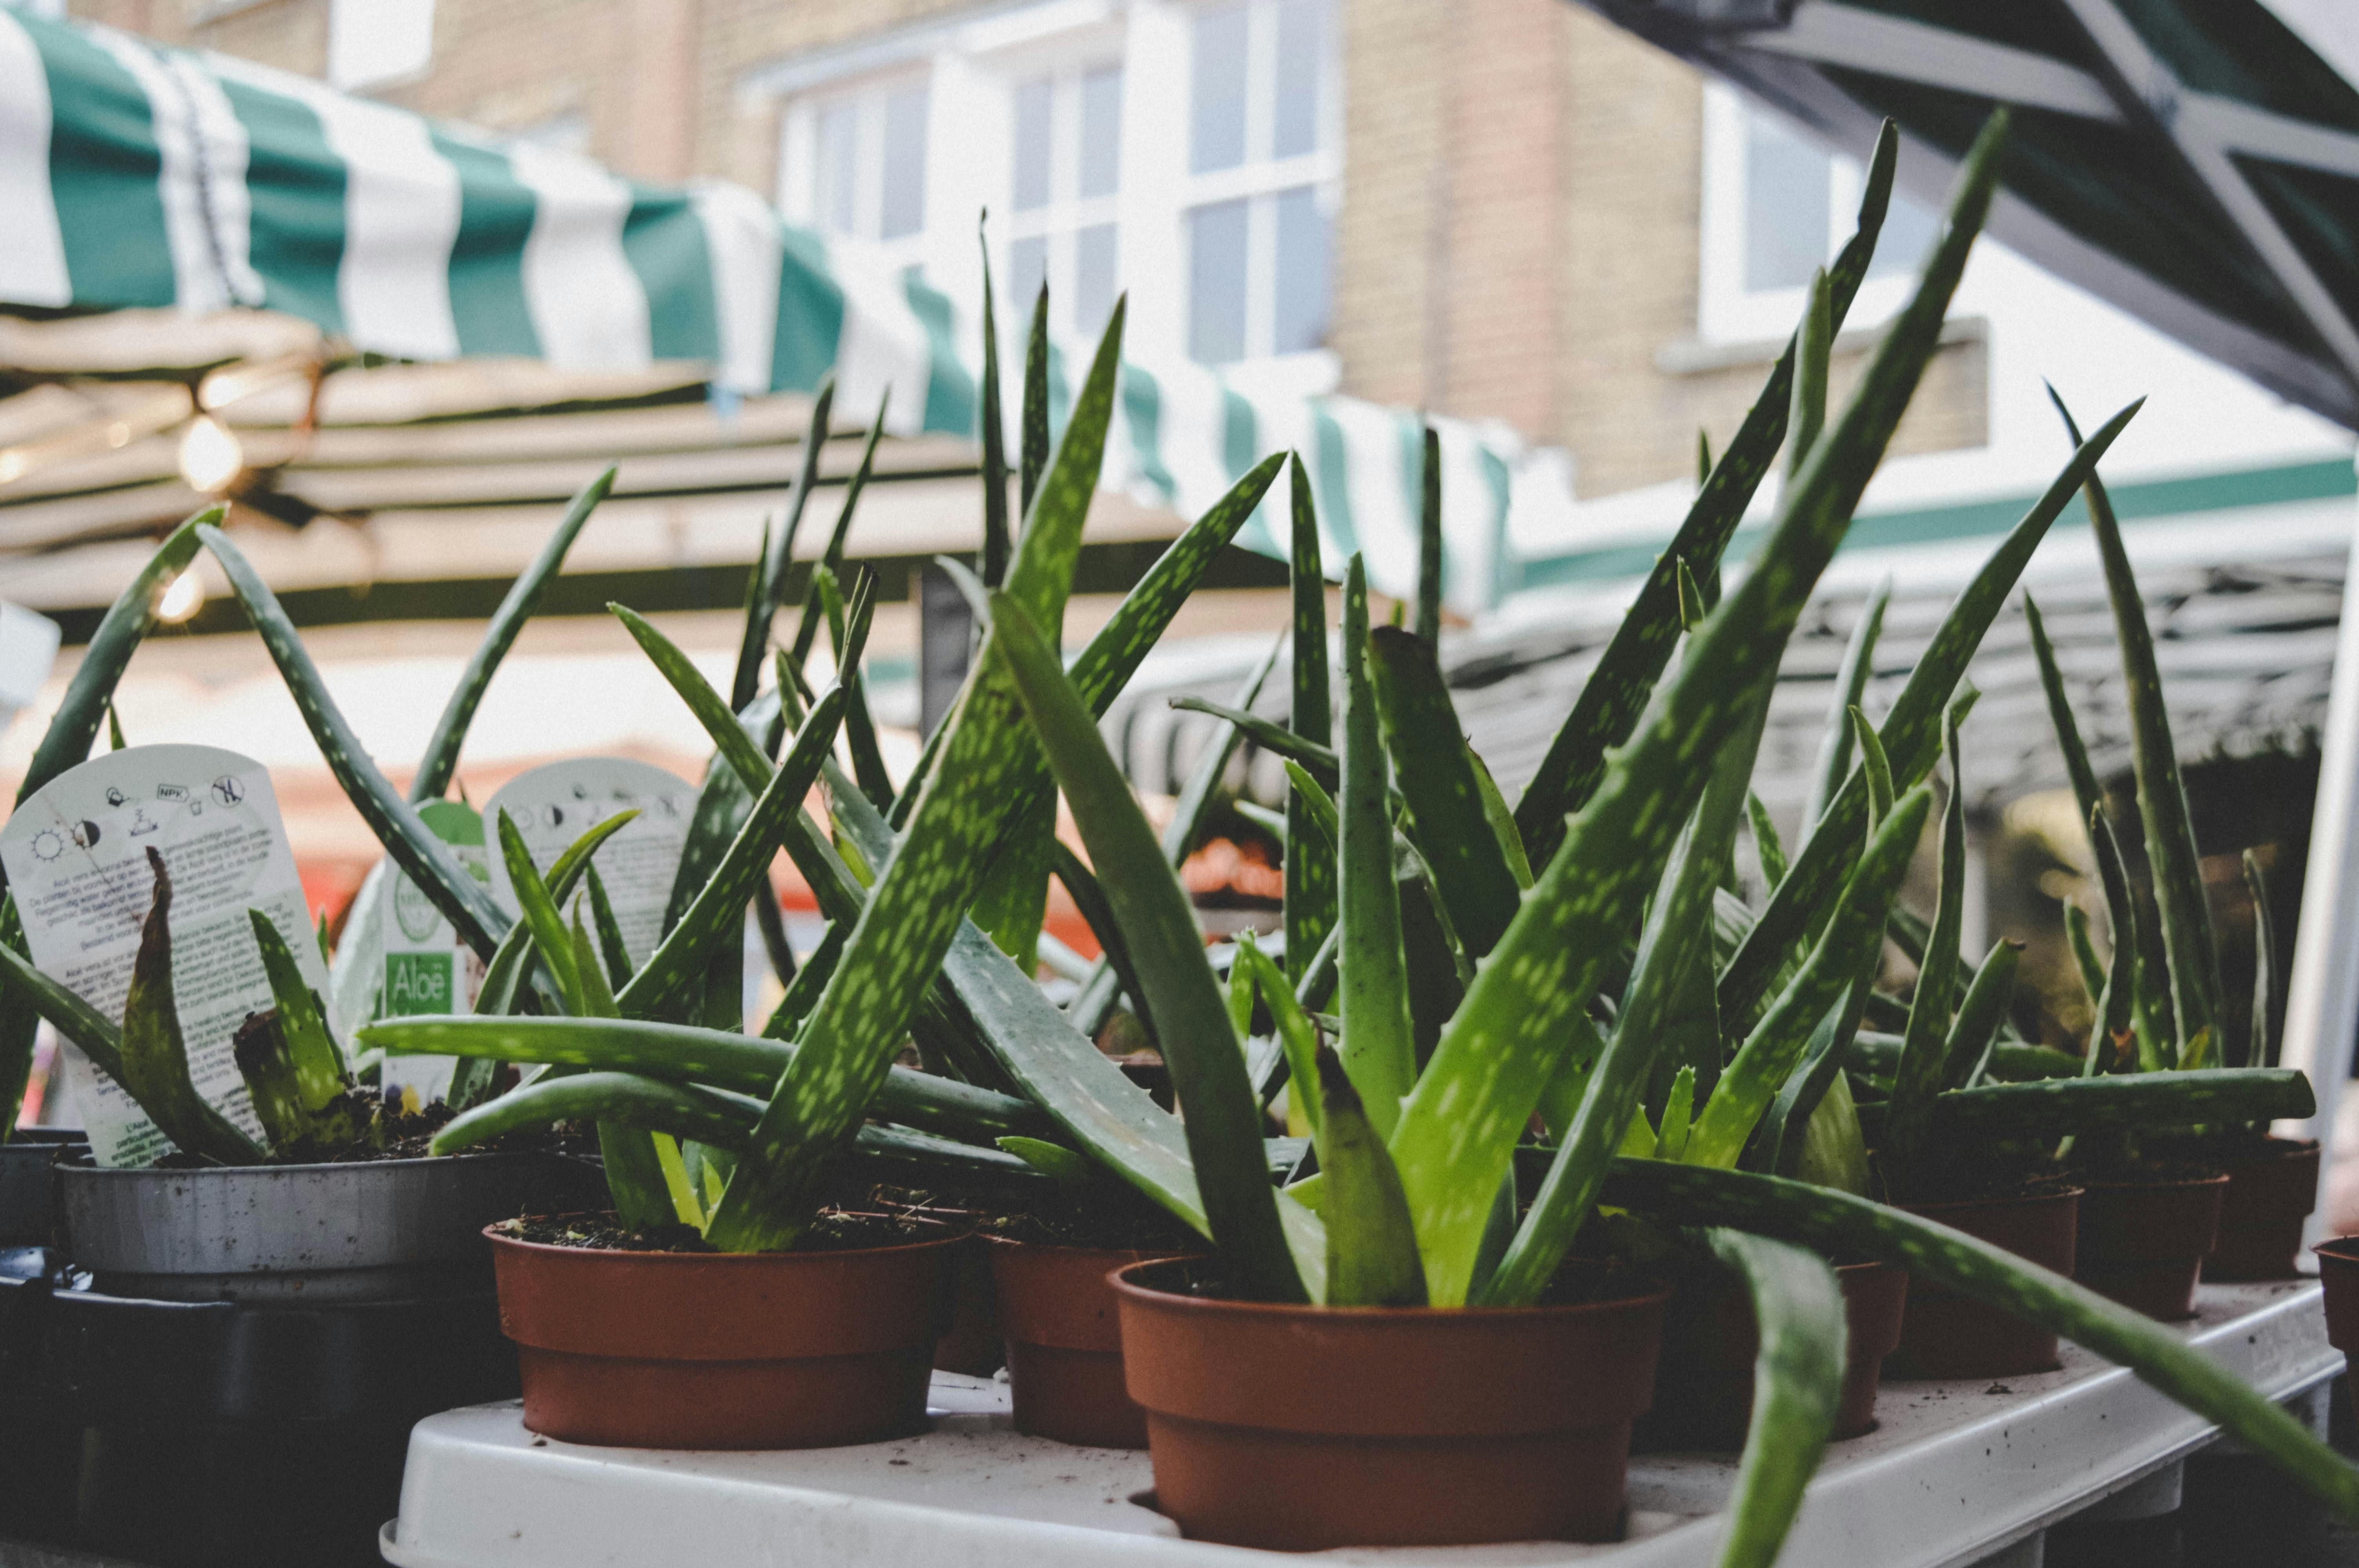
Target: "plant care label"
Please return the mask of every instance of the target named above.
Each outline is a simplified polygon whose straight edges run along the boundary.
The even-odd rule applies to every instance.
[[[696,789],[665,769],[627,758],[587,757],[549,763],[516,776],[493,795],[482,815],[494,892],[508,910],[519,910],[500,849],[496,825],[503,811],[514,821],[537,868],[545,874],[558,857],[584,833],[617,811],[636,810],[638,816],[599,848],[592,862],[611,904],[620,934],[634,967],[645,963],[661,938],[665,915],[692,816]],[[585,930],[594,932],[584,878],[576,898]]]
[[[70,770],[20,805],[0,831],[0,859],[16,897],[33,964],[119,1023],[155,886],[146,850],[159,851],[173,885],[170,916],[175,1000],[193,1084],[206,1099],[258,1141],[261,1131],[233,1056],[232,1037],[246,1016],[275,1005],[247,911],[258,908],[276,924],[308,982],[324,995],[327,975],[270,781],[261,763],[225,750],[190,745],[147,745],[114,752]],[[95,1071],[82,1119],[100,1164],[145,1165],[170,1150],[169,1143],[121,1086]]]
[[[381,979],[375,1011],[379,1017],[469,1013],[484,972],[482,961],[458,936],[449,921],[408,876],[388,862],[380,887],[390,892],[375,926]],[[413,1111],[445,1097],[458,1061],[452,1056],[389,1054],[383,1063],[380,1082],[386,1092]],[[449,846],[461,865],[480,882],[490,880],[481,816],[462,802],[440,800],[420,804],[418,815]]]

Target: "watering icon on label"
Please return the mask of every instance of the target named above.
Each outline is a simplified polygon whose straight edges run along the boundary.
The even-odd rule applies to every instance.
[[[109,806],[118,807],[125,804],[125,797],[119,788],[110,786],[103,793]]]

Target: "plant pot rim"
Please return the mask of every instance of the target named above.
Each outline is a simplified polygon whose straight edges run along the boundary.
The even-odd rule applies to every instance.
[[[2359,1264],[2359,1234],[2330,1238],[2309,1249],[2317,1257],[2339,1262]]]
[[[1112,1272],[1108,1279],[1119,1295],[1161,1307],[1239,1317],[1271,1317],[1311,1314],[1339,1321],[1377,1324],[1450,1320],[1507,1323],[1564,1318],[1666,1302],[1672,1292],[1669,1284],[1643,1275],[1641,1287],[1631,1293],[1582,1303],[1506,1307],[1497,1306],[1436,1307],[1332,1306],[1319,1304],[1248,1302],[1183,1294],[1135,1281],[1131,1275],[1180,1259],[1173,1257],[1141,1260]]]
[[[2081,1188],[2084,1195],[2104,1193],[2161,1192],[2209,1186],[2224,1186],[2231,1179],[2230,1173],[2223,1171],[2208,1176],[2176,1178],[2163,1181],[2114,1181],[2086,1180]]]
[[[528,1240],[501,1233],[502,1221],[484,1227],[482,1235],[494,1245],[534,1253],[635,1260],[665,1267],[671,1263],[740,1266],[759,1263],[800,1262],[821,1260],[862,1260],[955,1245],[976,1233],[937,1220],[923,1220],[925,1224],[941,1227],[942,1235],[884,1247],[832,1249],[821,1251],[697,1252],[579,1247]]]
[[[160,1179],[209,1178],[318,1173],[410,1170],[431,1165],[539,1158],[573,1159],[554,1150],[495,1150],[465,1152],[444,1155],[408,1156],[379,1160],[198,1166],[170,1169],[156,1166],[102,1166],[81,1156],[60,1158],[57,1169],[78,1179],[91,1178],[118,1180],[137,1177]]]
[[[1953,1210],[2056,1202],[2082,1197],[2090,1189],[2087,1184],[2076,1184],[2050,1192],[2035,1194],[1941,1200],[1930,1202],[1912,1202],[1897,1206],[1908,1212],[1923,1215],[1943,1210]]]
[[[993,1246],[1058,1254],[1117,1256],[1128,1258],[1138,1263],[1169,1261],[1209,1256],[1208,1243],[1200,1242],[1196,1251],[1168,1250],[1147,1248],[1092,1247],[1067,1243],[1033,1241],[977,1230],[972,1233]]]

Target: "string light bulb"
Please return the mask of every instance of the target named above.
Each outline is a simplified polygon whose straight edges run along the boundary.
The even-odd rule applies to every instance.
[[[194,491],[216,495],[229,488],[243,470],[245,462],[242,446],[234,435],[209,416],[200,415],[190,421],[179,445],[178,465],[183,481]]]
[[[194,564],[179,574],[165,589],[157,604],[156,618],[163,623],[176,625],[186,622],[201,609],[205,600],[205,590]]]

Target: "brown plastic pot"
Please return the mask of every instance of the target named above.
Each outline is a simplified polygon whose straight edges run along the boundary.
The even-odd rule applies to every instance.
[[[485,1231],[493,1245],[502,1331],[517,1345],[526,1425],[537,1433],[580,1444],[668,1449],[779,1449],[853,1444],[921,1430],[933,1350],[949,1319],[951,1276],[963,1234],[945,1228],[940,1238],[870,1249],[744,1254],[638,1252],[542,1245]]]
[[[1265,1549],[1308,1551],[1346,1546],[1446,1545],[1551,1539],[1598,1541],[1619,1537],[1631,1425],[1650,1401],[1667,1291],[1583,1305],[1501,1309],[1338,1309],[1231,1302],[1187,1294],[1184,1263],[1136,1264],[1114,1276],[1129,1393],[1146,1410],[1158,1507],[1190,1538]]]
[[[2051,1370],[2059,1367],[2058,1336],[2050,1330],[1920,1280],[1915,1282],[1908,1303],[1902,1339],[1893,1370],[1897,1376],[1934,1379],[2001,1377]],[[2080,1188],[2057,1193],[2023,1197],[1905,1206],[1907,1212],[1966,1233],[2068,1278],[2074,1266]]]
[[[2216,1240],[2227,1176],[2216,1175],[2187,1181],[2137,1184],[2090,1183],[2081,1200],[2074,1278],[2097,1292],[2158,1321],[2182,1321],[2194,1315],[2193,1295],[2202,1260]]]
[[[2202,1279],[2222,1281],[2274,1280],[2296,1278],[2302,1232],[2317,1200],[2321,1159],[2319,1143],[2270,1138],[2266,1152],[2226,1166],[2229,1184],[2223,1202],[2217,1244],[2201,1267]]]
[[[2359,1238],[2343,1238],[2321,1243],[2312,1249],[2320,1261],[2325,1320],[2330,1345],[2348,1357],[2359,1357]],[[2350,1383],[2354,1410],[2359,1408],[2359,1381]]]
[[[932,1364],[936,1369],[973,1377],[991,1377],[1004,1365],[1000,1313],[992,1267],[985,1255],[982,1237],[971,1235],[962,1242],[952,1268],[951,1305],[949,1326],[935,1347]]]
[[[1148,1446],[1146,1416],[1125,1390],[1118,1303],[1110,1277],[1115,1271],[1169,1254],[1027,1243],[994,1237],[985,1238],[990,1268],[997,1292],[1013,1400],[1013,1423],[1018,1432],[1085,1446],[1139,1449]]]
[[[1749,1293],[1741,1280],[1721,1275],[1683,1281],[1669,1302],[1653,1407],[1638,1422],[1635,1445],[1642,1451],[1680,1449],[1731,1450],[1742,1447],[1750,1422],[1758,1336]],[[1872,1432],[1882,1363],[1900,1345],[1910,1278],[1898,1265],[1870,1261],[1839,1266],[1835,1271],[1844,1295],[1848,1355],[1843,1394],[1832,1435],[1840,1440]]]

